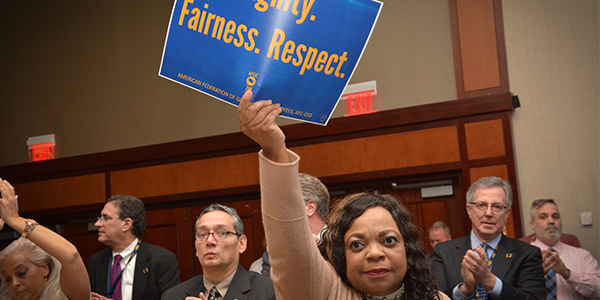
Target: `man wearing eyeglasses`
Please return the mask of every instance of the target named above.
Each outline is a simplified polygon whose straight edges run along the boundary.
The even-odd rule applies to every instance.
[[[202,275],[196,276],[168,290],[163,294],[162,299],[166,300],[179,299],[222,300],[238,299],[259,300],[267,300],[276,299],[273,284],[269,277],[255,272],[249,272],[243,268],[239,262],[241,254],[247,249],[247,238],[244,234],[242,220],[234,209],[220,204],[213,204],[202,211],[195,224],[196,233],[195,240],[196,255],[202,267]]]
[[[177,259],[173,253],[164,248],[143,242],[140,238],[145,230],[146,222],[145,208],[144,204],[139,198],[128,195],[114,195],[108,199],[95,225],[98,229],[98,241],[110,247],[91,256],[87,264],[92,293],[92,299],[97,300],[113,299],[118,300],[140,300],[159,299],[164,291],[180,282]]]
[[[470,235],[443,243],[436,246],[433,253],[433,274],[441,291],[454,299],[546,299],[543,269],[541,265],[542,259],[539,249],[528,244],[505,236],[502,232],[507,221],[512,203],[512,190],[509,183],[497,177],[483,177],[472,184],[467,193],[466,210],[472,224],[472,230]]]

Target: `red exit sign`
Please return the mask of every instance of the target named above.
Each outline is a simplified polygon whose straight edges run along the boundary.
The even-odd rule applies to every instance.
[[[32,137],[27,138],[27,143],[29,155],[29,161],[32,162],[50,160],[55,158],[55,138],[54,134],[45,135]]]
[[[365,91],[363,92],[355,93],[343,95],[343,97],[347,99],[347,113],[343,116],[347,117],[352,116],[372,113],[377,112],[376,93],[375,91]]]
[[[47,143],[38,144],[32,145],[30,147],[30,158],[32,162],[39,161],[54,159],[55,157],[55,146],[53,142],[49,142]]]

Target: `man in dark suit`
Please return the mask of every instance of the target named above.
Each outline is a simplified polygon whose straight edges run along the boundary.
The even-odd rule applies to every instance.
[[[145,208],[143,202],[138,198],[127,195],[115,195],[108,199],[95,225],[98,229],[98,241],[110,247],[95,254],[88,261],[88,272],[90,279],[92,294],[92,299],[141,300],[159,299],[164,291],[180,282],[177,259],[173,253],[163,248],[142,242],[140,238],[145,229]]]
[[[269,277],[255,272],[248,272],[239,263],[240,255],[246,250],[247,238],[244,234],[242,220],[234,209],[218,204],[213,204],[202,211],[196,222],[195,247],[197,256],[202,267],[203,275],[196,276],[166,291],[162,296],[163,300],[189,299],[230,300],[238,299],[259,300],[276,300],[273,284]]]
[[[543,269],[541,265],[542,259],[540,250],[525,243],[505,236],[502,232],[508,218],[512,201],[512,191],[509,183],[497,177],[485,177],[476,181],[468,190],[466,208],[472,224],[472,230],[470,235],[439,244],[434,248],[433,256],[433,274],[441,291],[454,299],[545,299],[545,287]]]

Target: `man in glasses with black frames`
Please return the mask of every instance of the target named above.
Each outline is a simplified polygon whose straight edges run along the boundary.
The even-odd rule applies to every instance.
[[[195,243],[196,255],[202,267],[202,275],[196,276],[166,291],[161,298],[165,300],[178,299],[202,299],[215,300],[232,299],[267,300],[276,299],[273,284],[270,278],[255,272],[249,272],[241,266],[239,262],[241,254],[247,249],[247,238],[244,234],[242,221],[235,209],[218,204],[213,204],[202,211],[195,224]]]
[[[143,242],[141,238],[146,228],[146,217],[144,204],[139,198],[129,195],[113,195],[107,201],[95,225],[98,230],[98,241],[109,247],[91,256],[87,264],[90,280],[93,300],[103,300],[107,299],[122,300],[158,300],[167,289],[174,286],[180,282],[178,265],[176,256],[167,249]]]
[[[455,299],[546,299],[545,287],[541,255],[539,250],[526,243],[504,236],[503,230],[507,221],[512,203],[512,189],[509,183],[499,177],[483,177],[472,184],[467,193],[466,210],[472,224],[471,233],[467,236],[449,241],[436,246],[432,255],[434,263],[432,271],[440,290]]]

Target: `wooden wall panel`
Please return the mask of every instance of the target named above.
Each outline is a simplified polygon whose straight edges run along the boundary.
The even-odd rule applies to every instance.
[[[479,178],[489,176],[494,176],[499,177],[505,180],[509,181],[508,174],[507,165],[497,165],[495,166],[491,166],[475,168],[470,169],[470,185],[479,179]]]
[[[180,273],[180,279],[183,281],[193,277],[194,273],[193,266],[194,256],[192,222],[189,208],[175,208],[171,209],[165,209],[146,212],[147,225],[146,230],[141,237],[143,241],[151,244],[160,246],[169,250],[177,256]]]
[[[111,172],[110,174],[111,194],[131,194],[141,198],[171,195],[252,185],[257,185],[259,181],[258,176],[258,161],[257,152],[237,155],[227,156],[180,163],[169,164]]]
[[[457,95],[459,99],[481,95],[487,95],[507,92],[509,91],[504,32],[502,16],[501,0],[449,0],[450,15],[457,89]]]
[[[315,176],[320,177],[368,172],[456,162],[460,160],[457,131],[455,125],[411,131],[332,142],[290,148],[302,157],[300,168]]]
[[[506,151],[504,141],[503,123],[501,119],[492,120],[465,124],[465,128],[468,159],[470,160],[506,156]]]
[[[95,174],[78,176],[16,184],[13,185],[19,197],[19,206],[21,212],[77,206],[102,203],[106,201],[105,176],[104,172]]]
[[[458,27],[460,39],[460,47],[462,55],[462,63],[464,86],[465,92],[470,92],[487,88],[500,86],[500,82],[498,62],[498,54],[497,50],[495,20],[492,0],[459,0],[457,3],[457,11],[459,22]]]

